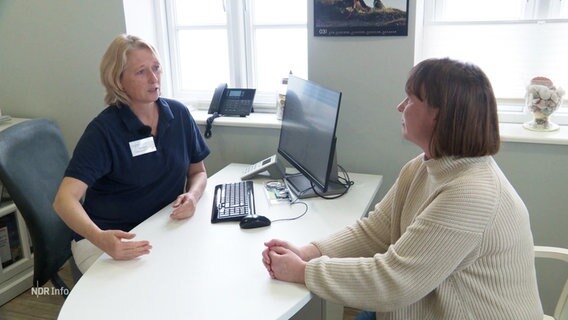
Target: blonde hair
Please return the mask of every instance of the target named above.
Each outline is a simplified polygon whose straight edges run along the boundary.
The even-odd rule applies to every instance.
[[[127,63],[127,56],[128,52],[134,49],[147,49],[151,51],[158,61],[160,60],[157,50],[149,43],[134,35],[120,34],[111,43],[103,56],[100,66],[100,75],[101,81],[106,91],[104,101],[106,105],[111,105],[119,103],[118,102],[129,105],[130,100],[126,93],[123,89],[121,83],[121,78]]]

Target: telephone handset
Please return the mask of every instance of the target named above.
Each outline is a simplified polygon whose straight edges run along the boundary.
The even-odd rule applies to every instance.
[[[208,118],[206,122],[205,138],[211,138],[211,129],[213,121],[220,116],[237,116],[244,117],[250,114],[253,110],[253,102],[256,90],[257,89],[228,88],[226,83],[222,83],[215,89],[208,112],[208,113],[213,115]]]

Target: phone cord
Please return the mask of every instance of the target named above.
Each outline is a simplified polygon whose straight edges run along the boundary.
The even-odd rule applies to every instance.
[[[212,134],[211,130],[214,119],[220,116],[218,113],[219,112],[214,112],[213,115],[206,119],[206,127],[204,135],[206,139],[208,139],[210,138]]]

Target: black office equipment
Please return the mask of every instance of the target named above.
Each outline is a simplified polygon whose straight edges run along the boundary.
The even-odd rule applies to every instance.
[[[252,112],[253,102],[256,90],[257,89],[228,88],[226,84],[220,84],[216,89],[213,96],[208,112],[210,114],[216,113],[220,115],[233,116],[239,116],[243,117],[248,115]]]
[[[293,193],[299,198],[318,196],[340,195],[346,192],[349,187],[338,181],[338,168],[336,160],[336,130],[342,93],[331,89],[326,88],[319,84],[290,75],[287,88],[286,99],[278,148],[277,152],[301,173],[286,177],[286,183]]]
[[[271,225],[271,220],[264,216],[256,215],[250,215],[252,216],[247,216],[242,219],[239,224],[241,229],[250,229],[269,226]]]
[[[211,132],[212,125],[215,119],[221,116],[237,116],[244,117],[250,114],[253,110],[253,103],[256,89],[228,88],[226,83],[222,83],[216,88],[214,92],[208,112],[208,114],[213,114],[206,121],[206,127],[204,135],[207,139],[211,137],[212,133]]]
[[[215,187],[215,193],[212,210],[211,222],[215,223],[227,221],[239,221],[243,219],[243,217],[256,215],[254,199],[254,191],[253,182],[249,180],[250,181],[242,181],[231,183],[220,184]]]

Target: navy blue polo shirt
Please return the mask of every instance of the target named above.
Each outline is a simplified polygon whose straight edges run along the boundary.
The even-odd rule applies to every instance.
[[[90,122],[77,144],[67,169],[64,175],[83,181],[88,186],[83,204],[84,208],[92,220],[103,230],[112,229],[128,231],[173,201],[184,191],[189,165],[204,160],[210,152],[194,120],[188,110],[181,102],[160,97],[157,101],[159,108],[159,118],[157,135],[153,138],[157,151],[134,156],[128,143],[152,136],[128,106],[109,106]],[[81,239],[80,235],[75,235],[76,241]]]

